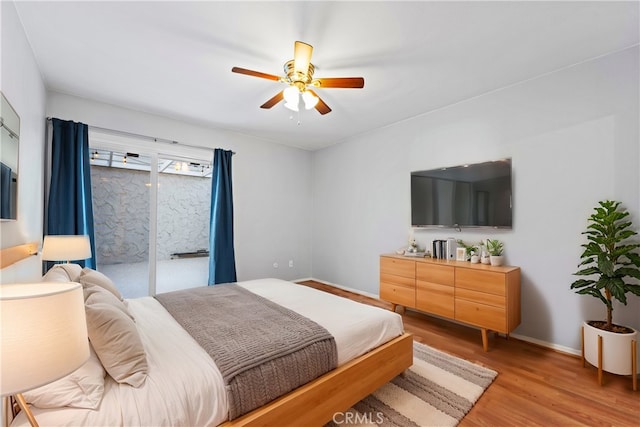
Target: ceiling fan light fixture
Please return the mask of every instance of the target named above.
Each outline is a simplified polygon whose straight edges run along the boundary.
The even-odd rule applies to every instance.
[[[302,96],[303,102],[304,100],[305,109],[310,110],[314,108],[317,105],[319,98],[315,96],[310,92],[308,91],[304,91],[301,96]]]
[[[283,96],[286,102],[297,106],[300,92],[298,88],[295,86],[288,86],[283,92]]]
[[[284,65],[284,76],[279,76],[237,67],[232,68],[232,72],[261,78],[287,84],[287,88],[279,92],[259,107],[269,109],[284,100],[286,108],[296,112],[304,109],[309,110],[314,108],[322,115],[329,113],[332,109],[311,89],[320,88],[355,88],[360,89],[364,87],[364,77],[334,77],[314,79],[315,66],[311,62],[313,47],[307,43],[296,41],[294,45],[294,59],[287,61]]]

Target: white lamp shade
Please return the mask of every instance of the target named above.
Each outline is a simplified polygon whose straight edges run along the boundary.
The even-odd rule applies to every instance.
[[[48,235],[44,237],[42,253],[42,259],[48,261],[59,261],[84,260],[91,257],[91,249],[89,236],[85,235]]]
[[[52,382],[74,371],[87,361],[89,356],[89,349],[82,286],[77,283],[43,283],[0,285],[1,354],[0,367],[0,394],[4,396],[23,392]]]
[[[315,96],[310,92],[306,91],[302,93],[302,97],[305,105],[305,109],[309,110],[315,107],[319,100],[319,98]]]
[[[297,105],[299,101],[299,97],[300,93],[299,89],[295,86],[290,86],[283,90],[283,96],[286,102],[292,104]]]

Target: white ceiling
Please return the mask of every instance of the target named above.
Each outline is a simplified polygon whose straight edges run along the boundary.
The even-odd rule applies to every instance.
[[[16,2],[16,6],[48,89],[120,106],[238,132],[305,149],[314,150],[369,131],[639,43],[639,3],[602,1],[532,2],[381,1],[373,2],[212,2],[148,1],[138,2]],[[333,111],[323,117],[314,110],[301,112],[300,124],[281,103],[270,110],[259,109],[260,105],[284,88],[282,83],[231,73],[233,65],[280,76],[284,62],[292,58],[295,39],[314,45],[312,62],[316,67],[315,77],[364,76],[365,89],[320,89],[316,91]]]

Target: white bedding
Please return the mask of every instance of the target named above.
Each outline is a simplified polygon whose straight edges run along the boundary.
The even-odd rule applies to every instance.
[[[239,285],[257,294],[299,313],[321,325],[331,333],[336,341],[339,366],[402,334],[403,330],[402,318],[399,314],[356,302],[308,287],[277,279],[260,279],[239,283]]]
[[[148,357],[149,375],[143,386],[137,389],[125,384],[118,384],[108,376],[105,380],[105,391],[99,410],[67,408],[51,409],[31,408],[40,425],[131,426],[168,426],[183,425],[194,426],[217,425],[226,420],[227,408],[227,399],[221,374],[211,358],[153,297],[126,300],[134,317]],[[396,313],[359,303],[307,287],[276,279],[263,279],[238,283],[244,288],[304,315],[327,329],[336,339],[339,365],[359,356],[401,334],[403,330],[401,317]],[[26,417],[21,412],[11,426],[29,426]]]

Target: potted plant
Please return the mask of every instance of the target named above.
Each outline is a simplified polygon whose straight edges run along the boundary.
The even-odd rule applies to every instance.
[[[586,235],[588,242],[580,246],[584,248],[578,270],[574,275],[588,277],[579,279],[570,284],[577,294],[590,295],[600,300],[606,306],[607,320],[594,320],[583,322],[583,355],[589,363],[605,371],[622,375],[632,374],[631,346],[633,341],[637,340],[638,333],[633,328],[617,325],[613,322],[613,298],[626,306],[628,292],[640,296],[640,285],[632,281],[640,279],[640,243],[628,241],[638,233],[631,229],[633,223],[627,218],[629,213],[620,207],[621,201],[599,201],[599,206],[594,208],[595,212],[589,217],[587,230],[581,233]],[[605,354],[602,366],[598,363],[598,336],[602,337],[603,342],[602,347]]]
[[[495,239],[487,239],[486,244],[487,250],[490,256],[490,264],[494,266],[498,266],[503,265],[504,261],[503,250],[504,252],[504,243],[499,240]]]

